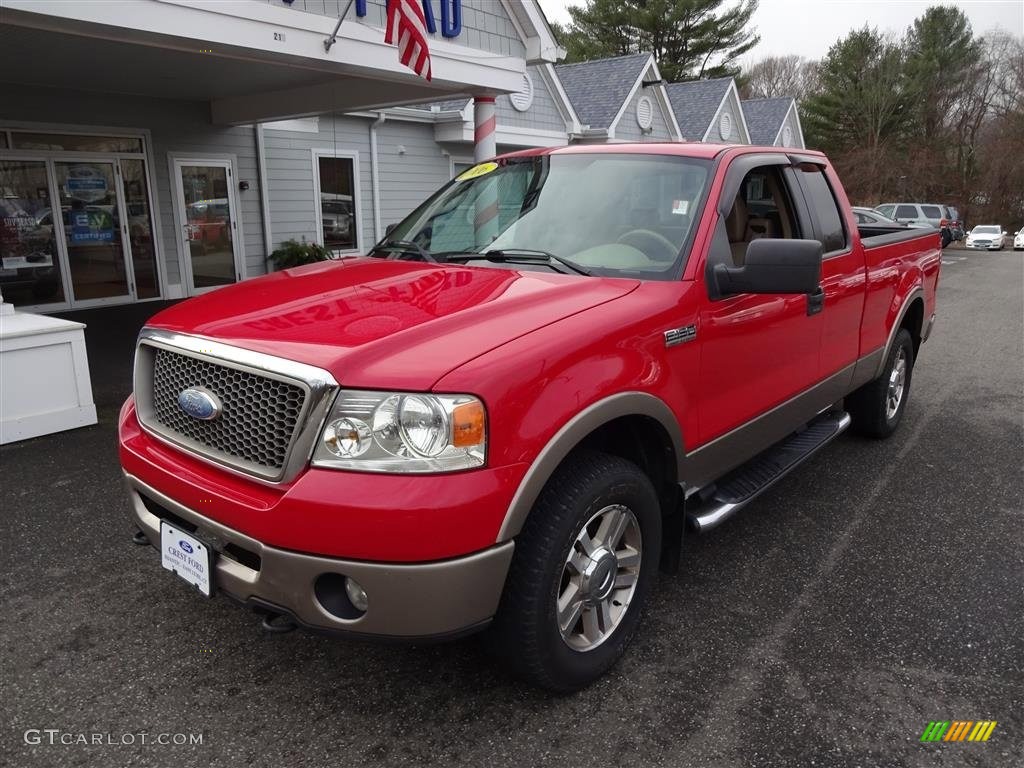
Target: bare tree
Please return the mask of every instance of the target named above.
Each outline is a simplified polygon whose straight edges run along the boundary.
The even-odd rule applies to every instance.
[[[743,72],[742,94],[743,98],[759,98],[794,97],[801,100],[815,89],[817,78],[817,62],[807,60],[796,55],[766,56],[753,64]]]

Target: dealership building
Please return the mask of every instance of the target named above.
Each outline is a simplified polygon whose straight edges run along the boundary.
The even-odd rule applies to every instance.
[[[0,64],[5,72],[0,116],[0,291],[20,310],[46,313],[94,306],[190,296],[268,271],[267,255],[287,239],[321,242],[339,253],[365,251],[436,188],[478,160],[506,150],[593,142],[693,140],[751,143],[734,85],[666,87],[649,54],[557,67],[560,51],[536,0],[426,0],[433,78],[428,83],[400,64],[395,46],[384,43],[385,0],[122,0],[118,1],[0,0]],[[759,103],[758,124],[779,143],[802,147],[795,111]],[[701,123],[684,102],[687,91],[700,91]]]

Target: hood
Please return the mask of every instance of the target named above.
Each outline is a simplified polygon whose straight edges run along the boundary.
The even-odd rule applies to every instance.
[[[173,306],[152,318],[146,325],[194,335],[324,368],[346,387],[426,390],[445,374],[476,357],[547,324],[625,295],[640,285],[636,280],[575,276],[533,271],[357,258],[305,266],[238,283]]]

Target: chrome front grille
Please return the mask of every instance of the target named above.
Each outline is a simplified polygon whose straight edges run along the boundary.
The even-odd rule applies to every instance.
[[[153,382],[154,419],[165,428],[184,438],[239,461],[278,471],[284,467],[306,395],[303,387],[163,349],[156,349],[154,359]],[[178,404],[178,396],[185,389],[199,386],[206,388],[218,397],[224,406],[221,416],[214,421],[200,421],[186,414]]]
[[[268,483],[290,481],[306,465],[338,384],[331,375],[322,369],[192,336],[144,328],[137,349],[135,369],[135,400],[139,421],[148,432],[204,459]],[[179,404],[179,396],[185,389],[205,389],[220,402],[219,417],[204,421],[185,412]]]

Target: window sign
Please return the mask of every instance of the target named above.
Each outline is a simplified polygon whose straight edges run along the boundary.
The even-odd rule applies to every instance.
[[[70,242],[77,245],[104,243],[110,243],[114,241],[114,232],[113,217],[111,212],[99,207],[90,207],[83,210],[73,210],[68,214],[70,221]]]
[[[95,202],[107,197],[107,178],[101,170],[89,165],[76,165],[69,169],[65,192],[69,198],[87,203]]]

